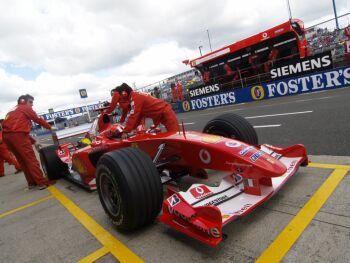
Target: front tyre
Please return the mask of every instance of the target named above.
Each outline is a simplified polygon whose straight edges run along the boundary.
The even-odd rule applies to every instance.
[[[100,159],[97,165],[96,178],[97,188],[100,201],[105,211],[112,220],[118,230],[130,231],[136,229],[153,222],[161,210],[163,198],[163,190],[159,173],[149,156],[141,150],[133,148],[126,148],[104,154]]]
[[[256,132],[253,126],[244,118],[238,115],[231,113],[227,113],[218,116],[213,119],[207,123],[203,130],[203,133],[213,134],[221,136],[238,140],[249,144],[256,145],[258,144],[258,137]]]
[[[55,145],[50,145],[39,150],[39,154],[41,165],[45,175],[47,176],[49,180],[55,180],[59,179],[65,175],[69,174],[68,166],[67,164],[61,161],[56,152],[59,146]]]

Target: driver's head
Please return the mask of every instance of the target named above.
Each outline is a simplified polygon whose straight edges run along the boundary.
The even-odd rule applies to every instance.
[[[118,92],[120,96],[120,101],[125,101],[129,99],[130,95],[130,94],[133,90],[132,89],[128,84],[124,83],[122,84],[115,89],[118,91]]]

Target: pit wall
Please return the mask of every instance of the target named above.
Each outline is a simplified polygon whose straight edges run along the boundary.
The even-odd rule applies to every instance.
[[[304,93],[314,92],[339,88],[350,87],[350,66],[343,67],[319,72],[306,75],[298,76],[267,83],[244,88],[231,90],[229,89],[223,92],[193,98],[188,101],[184,101],[173,105],[174,110],[179,113],[199,110],[226,105],[243,103],[262,100],[279,97],[289,96]]]

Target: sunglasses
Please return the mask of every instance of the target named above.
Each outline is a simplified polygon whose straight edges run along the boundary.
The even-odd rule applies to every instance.
[[[33,104],[33,100],[28,100],[28,103]]]

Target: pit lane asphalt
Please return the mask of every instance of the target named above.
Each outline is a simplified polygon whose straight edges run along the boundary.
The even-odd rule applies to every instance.
[[[278,236],[306,205],[323,183],[332,176],[333,168],[325,169],[308,167],[302,169],[271,199],[246,216],[227,225],[224,229],[227,239],[216,248],[210,248],[157,222],[150,226],[133,233],[128,234],[117,232],[103,211],[98,199],[97,193],[89,193],[66,181],[60,179],[55,187],[87,213],[100,225],[146,262],[253,262],[261,256],[268,247],[276,241]],[[44,200],[23,210],[12,211],[17,208],[49,196],[50,192],[46,190],[40,191],[36,190],[24,191],[25,181],[23,174],[13,175],[13,168],[6,166],[6,172],[10,174],[0,180],[0,262],[76,262],[101,248],[102,244],[53,197]],[[311,111],[311,113],[303,113],[291,115],[282,115],[248,119],[256,126],[281,124],[281,126],[270,128],[256,128],[261,142],[285,146],[294,143],[305,143],[310,153],[329,156],[310,156],[313,163],[329,163],[350,165],[350,157],[334,157],[328,155],[344,155],[342,144],[349,144],[345,134],[349,127],[347,115],[350,90],[345,89],[322,93],[269,100],[240,105],[236,105],[177,115],[187,123],[187,129],[200,130],[209,119],[225,111],[233,111],[247,117]],[[350,255],[348,247],[350,240],[350,212],[349,171],[347,174],[291,248],[286,251],[283,262],[346,262]],[[109,252],[95,262],[118,262]],[[331,147],[328,141],[333,141],[338,147]],[[316,130],[320,131],[312,135],[306,133]],[[329,138],[319,143],[320,138]],[[277,244],[281,250],[284,244]],[[321,145],[314,149],[312,145]],[[14,213],[6,214],[9,210]],[[293,233],[293,229],[286,229]]]

